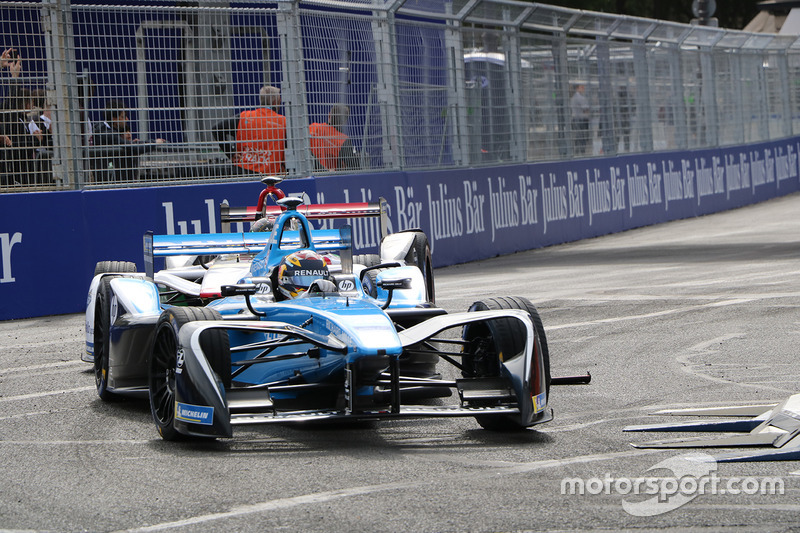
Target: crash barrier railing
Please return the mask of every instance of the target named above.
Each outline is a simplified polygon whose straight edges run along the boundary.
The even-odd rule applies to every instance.
[[[0,45],[5,54],[0,76],[4,134],[14,140],[0,167],[0,191],[140,186],[253,179],[252,171],[283,172],[288,177],[349,173],[474,167],[752,144],[800,134],[799,96],[800,46],[796,36],[751,33],[583,11],[512,0],[395,1],[288,0],[262,6],[200,1],[188,7],[154,0],[132,6],[83,4],[44,0],[40,3],[1,2]],[[129,181],[96,182],[97,156],[90,139],[103,131],[107,124],[141,142],[163,139],[172,152],[169,162],[155,152],[139,157]],[[284,150],[235,142],[249,131],[239,113],[261,107],[260,89],[267,84],[279,89],[282,100],[276,110],[286,118]],[[31,164],[37,147],[20,122],[48,137],[52,157],[45,180]],[[311,135],[310,124],[338,123],[341,134]],[[37,96],[27,99],[11,87],[23,87]],[[113,110],[125,110],[128,121],[115,121]],[[195,146],[207,147],[204,159],[192,152]],[[336,157],[336,151],[347,144],[349,157]]]
[[[85,149],[88,172],[84,175],[87,180],[82,188],[104,188],[132,186],[145,181],[151,184],[168,184],[186,180],[213,179],[221,180],[242,179],[240,175],[231,172],[230,164],[221,154],[209,149],[207,144],[190,144],[174,146],[152,143],[139,143],[129,147],[90,147]]]

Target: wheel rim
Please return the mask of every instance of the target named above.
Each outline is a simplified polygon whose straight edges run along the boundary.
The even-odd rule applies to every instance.
[[[162,328],[158,335],[152,356],[150,383],[150,394],[154,415],[160,425],[167,426],[172,422],[174,414],[173,406],[175,399],[175,373],[177,344],[171,330],[167,328]]]

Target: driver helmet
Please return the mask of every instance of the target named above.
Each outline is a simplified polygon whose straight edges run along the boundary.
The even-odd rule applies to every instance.
[[[326,263],[321,255],[311,250],[300,250],[287,255],[279,264],[277,276],[277,289],[286,298],[295,298],[307,291],[313,281],[320,279],[328,279],[329,271]]]

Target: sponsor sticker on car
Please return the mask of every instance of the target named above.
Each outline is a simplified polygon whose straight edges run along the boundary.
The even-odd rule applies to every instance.
[[[176,402],[175,418],[182,421],[187,422],[205,425],[212,425],[214,408],[207,406],[200,406]]]
[[[533,397],[533,410],[535,414],[543,410],[546,406],[546,394],[547,393],[543,392]]]

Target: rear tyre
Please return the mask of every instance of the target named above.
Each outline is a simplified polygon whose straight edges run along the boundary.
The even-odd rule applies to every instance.
[[[148,376],[151,413],[160,435],[165,440],[179,440],[184,436],[175,429],[176,374],[178,355],[178,333],[181,327],[187,323],[198,320],[223,320],[217,311],[202,307],[173,307],[163,312],[157,322]],[[229,341],[227,331],[214,329],[204,332],[200,339],[200,345],[212,369],[226,388],[231,387],[231,363]]]
[[[435,303],[435,286],[433,269],[432,264],[432,256],[428,239],[425,233],[421,231],[413,231],[414,239],[411,247],[405,258],[406,264],[416,266],[419,268],[423,275],[425,282],[428,302]]]
[[[378,273],[383,269],[376,269],[374,270],[368,271],[361,277],[363,288],[365,293],[373,298],[377,298],[377,289],[376,280]],[[358,254],[353,256],[353,265],[361,265],[367,268],[381,264],[381,257],[377,254]]]
[[[103,401],[112,401],[116,396],[108,390],[108,380],[110,356],[110,329],[112,322],[111,312],[113,293],[109,283],[117,276],[106,276],[101,279],[95,300],[93,343],[95,384],[98,395]]]
[[[499,319],[484,323],[472,324],[464,327],[463,338],[469,342],[462,359],[464,377],[500,377],[502,357],[522,351],[526,340],[526,329],[519,321],[512,319]],[[543,325],[537,310],[529,300],[519,297],[501,297],[474,302],[468,311],[502,310],[517,309],[527,311],[531,317],[541,350],[544,367],[545,390],[549,396],[551,378],[550,369],[549,350]],[[515,418],[495,415],[475,416],[478,423],[485,429],[500,431],[511,431],[525,429]]]
[[[96,275],[104,273],[136,273],[137,271],[136,263],[125,261],[101,261],[96,264],[94,275]]]
[[[385,269],[380,268],[378,269],[370,270],[365,272],[362,278],[362,283],[363,289],[365,293],[373,298],[377,299],[378,295],[377,278],[379,273]]]
[[[377,265],[381,263],[381,257],[377,254],[357,254],[353,256],[353,264],[363,265],[365,267],[369,267]]]

